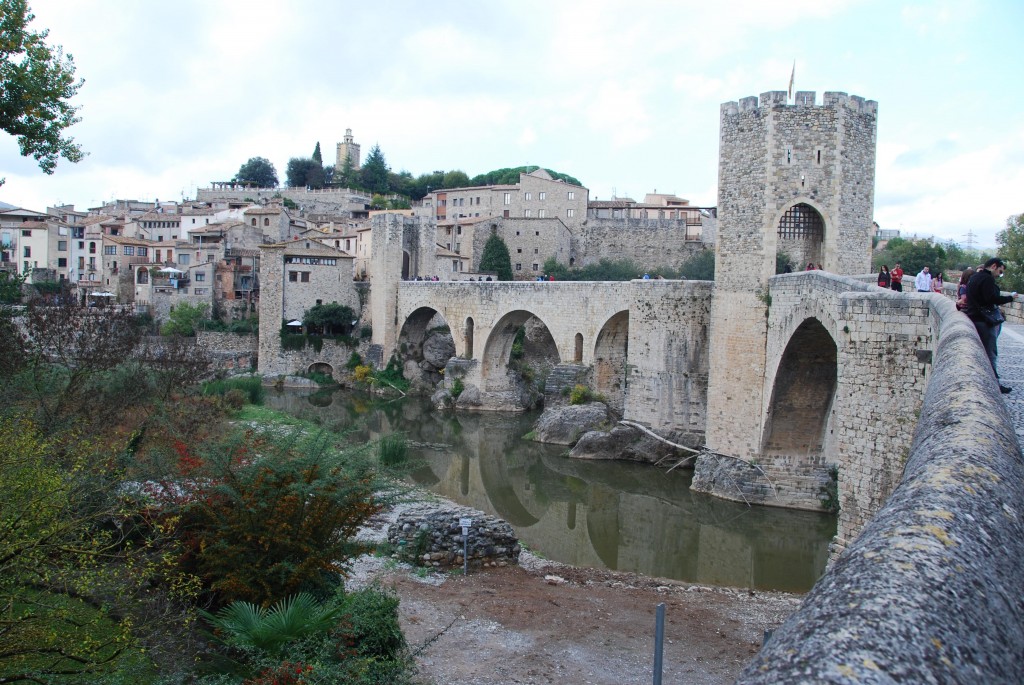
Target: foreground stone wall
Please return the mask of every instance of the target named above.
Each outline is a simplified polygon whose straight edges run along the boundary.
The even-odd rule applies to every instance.
[[[1024,553],[1024,463],[1012,423],[972,324],[946,298],[929,298],[931,324],[938,339],[932,371],[903,477],[889,500],[815,586],[800,608],[774,635],[740,677],[739,683],[818,682],[843,683],[915,682],[956,683],[1014,683],[1024,681],[1024,578],[1020,568]]]
[[[641,270],[651,270],[661,267],[677,269],[683,262],[707,248],[700,226],[686,226],[686,220],[662,219],[589,218],[584,226],[580,227],[574,240],[574,265],[578,267],[598,263],[601,259],[616,260],[629,259]]]
[[[467,518],[472,520],[465,545],[470,567],[502,566],[518,563],[521,547],[511,526],[505,521],[476,510],[446,503],[420,505],[402,512],[395,523],[389,527],[388,542],[398,548],[398,556],[420,566],[442,568],[463,566],[464,560],[464,546],[460,519]]]

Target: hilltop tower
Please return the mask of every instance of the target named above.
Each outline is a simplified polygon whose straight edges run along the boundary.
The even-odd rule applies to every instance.
[[[354,142],[351,128],[346,128],[343,142],[337,143],[335,170],[343,169],[346,158],[350,156],[353,170],[358,170],[361,164],[360,151],[360,145]]]
[[[877,115],[877,103],[839,92],[825,92],[823,105],[815,105],[815,91],[796,92],[795,104],[788,104],[786,91],[773,91],[721,105],[716,282],[710,324],[711,342],[706,439],[709,450],[750,461],[759,455],[762,437],[767,334],[768,280],[775,274],[776,254],[786,253],[795,271],[803,270],[810,261],[833,273],[850,275],[870,272]]]

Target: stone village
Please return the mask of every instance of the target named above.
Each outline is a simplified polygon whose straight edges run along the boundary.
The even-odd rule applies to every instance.
[[[948,680],[1007,678],[1024,648],[1020,560],[1024,542],[1019,506],[1024,490],[1020,449],[973,328],[945,297],[887,292],[875,286],[870,270],[878,103],[841,92],[798,92],[792,105],[784,92],[769,92],[721,105],[718,207],[700,209],[673,195],[652,193],[643,200],[590,201],[587,189],[552,179],[544,170],[521,175],[518,184],[434,191],[413,211],[370,213],[366,196],[351,190],[260,189],[216,182],[189,204],[118,202],[84,213],[68,207],[0,212],[4,262],[38,280],[69,280],[85,301],[130,304],[161,319],[180,302],[205,303],[229,319],[259,313],[258,372],[269,380],[312,371],[341,375],[353,350],[328,339],[319,348],[282,349],[281,329],[316,304],[338,302],[359,313],[355,325],[369,334],[361,349],[378,368],[396,358],[438,405],[463,410],[519,410],[537,400],[508,365],[518,335],[545,366],[544,405],[555,410],[563,388],[582,383],[600,393],[625,424],[576,436],[573,456],[661,458],[665,450],[651,436],[698,451],[692,487],[717,496],[760,504],[815,509],[834,478],[840,520],[831,569],[749,668],[743,681],[764,682],[835,675],[873,680],[877,659],[941,669]],[[536,276],[549,256],[569,266],[622,257],[650,267],[675,264],[704,249],[715,249],[716,281],[538,282]],[[478,269],[483,243],[495,233],[509,246],[516,280],[487,282]],[[823,265],[823,270],[775,275],[776,253]],[[986,400],[970,404],[928,401],[950,390]],[[358,164],[358,150],[349,131],[338,149]],[[972,597],[966,605],[943,598]]]

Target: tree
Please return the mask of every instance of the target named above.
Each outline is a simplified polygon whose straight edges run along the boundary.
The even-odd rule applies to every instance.
[[[484,247],[479,267],[481,272],[496,272],[498,281],[513,281],[513,275],[509,250],[505,242],[501,237],[494,233],[488,239]]]
[[[318,304],[307,310],[303,317],[303,325],[309,330],[316,330],[326,335],[337,334],[347,334],[351,329],[354,321],[358,318],[350,307],[336,302],[326,304]]]
[[[351,187],[356,184],[357,179],[357,175],[354,168],[352,159],[350,154],[346,154],[341,170],[336,169],[332,180],[334,184],[344,187]]]
[[[270,188],[278,186],[278,179],[276,170],[272,164],[266,158],[260,157],[253,157],[241,166],[233,181],[238,182],[245,182],[252,183],[260,187]]]
[[[1005,228],[997,234],[996,238],[999,246],[999,256],[1006,262],[1007,268],[1003,281],[1000,285],[1003,290],[1018,291],[1024,291],[1024,213],[1007,217]]]
[[[691,256],[687,261],[682,264],[680,268],[680,278],[691,280],[698,280],[713,281],[715,278],[715,255],[714,250],[708,249]],[[776,272],[779,273],[779,264],[777,259]],[[783,269],[786,264],[782,263]]]
[[[323,162],[320,144],[318,140],[311,158],[313,161],[322,166]]]
[[[384,155],[379,146],[375,143],[359,172],[363,187],[373,193],[388,194],[390,190],[388,186],[389,170]]]
[[[207,305],[203,303],[191,304],[187,302],[182,302],[169,312],[168,320],[161,328],[161,334],[167,336],[194,336],[198,325],[205,317]]]
[[[287,166],[286,177],[288,186],[295,187],[324,188],[324,171],[323,166],[312,158],[291,158]]]
[[[60,157],[77,164],[84,156],[81,147],[70,137],[64,135],[65,130],[81,120],[75,115],[79,108],[69,104],[85,81],[75,79],[75,68],[71,54],[65,57],[61,47],[52,48],[45,43],[49,31],[35,32],[27,27],[34,19],[25,0],[0,0],[0,128],[17,138],[22,156],[33,156],[45,174],[52,174]]]

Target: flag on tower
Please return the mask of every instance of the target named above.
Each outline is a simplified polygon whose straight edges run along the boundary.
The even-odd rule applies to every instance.
[[[793,96],[793,92],[795,75],[795,61],[794,59],[793,67],[791,73],[791,78],[789,84],[788,95],[788,99],[792,100]]]

